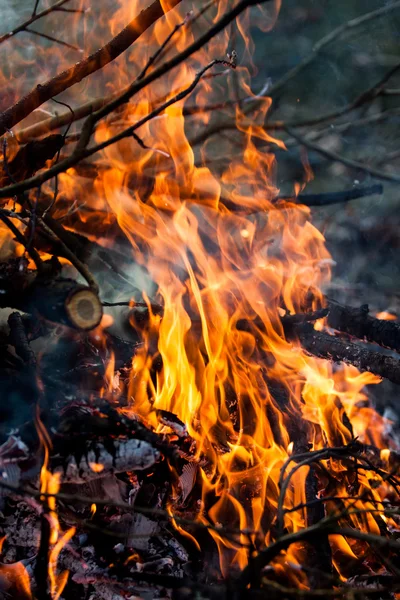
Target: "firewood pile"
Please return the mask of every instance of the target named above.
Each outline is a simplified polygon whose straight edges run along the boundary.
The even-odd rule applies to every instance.
[[[10,599],[66,600],[175,599],[357,597],[395,598],[400,591],[399,534],[400,451],[387,420],[374,411],[364,388],[385,379],[400,384],[400,324],[374,317],[367,305],[346,306],[323,294],[332,262],[320,233],[311,223],[311,208],[384,193],[380,183],[334,193],[280,195],[273,183],[273,147],[283,143],[258,125],[246,108],[260,102],[263,118],[270,103],[267,93],[213,105],[212,112],[228,108],[237,139],[230,164],[208,155],[208,136],[202,133],[201,95],[223,77],[244,77],[236,52],[219,36],[233,22],[241,32],[248,21],[239,21],[256,2],[242,0],[231,7],[228,1],[208,23],[163,58],[176,36],[200,23],[214,3],[187,14],[176,0],[167,7],[176,17],[169,24],[156,0],[100,50],[36,87],[0,113],[3,154],[0,175],[1,219],[4,251],[0,263],[0,381],[0,597]],[[18,124],[46,102],[120,56],[152,26],[165,21],[160,43],[129,84],[108,96],[18,129]],[[131,99],[196,54],[200,52],[202,69],[190,70],[166,93],[161,84],[158,97],[142,95],[136,107]],[[376,100],[394,69],[353,103],[349,111]],[[0,39],[0,45],[53,11],[37,13],[37,2],[30,22]],[[196,104],[186,100],[200,86]],[[291,132],[291,127],[276,122],[275,128]]]

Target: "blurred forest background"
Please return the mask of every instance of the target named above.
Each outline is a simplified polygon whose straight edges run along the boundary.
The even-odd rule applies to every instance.
[[[372,314],[385,310],[400,314],[400,222],[399,199],[400,169],[400,73],[395,72],[384,87],[391,91],[337,118],[319,125],[296,128],[296,134],[310,139],[319,146],[342,157],[360,162],[366,169],[350,168],[338,160],[332,160],[311,149],[304,154],[304,146],[285,131],[270,131],[287,142],[288,151],[275,150],[277,161],[277,185],[283,193],[292,193],[294,181],[304,181],[304,163],[306,155],[314,177],[306,186],[305,193],[339,191],[381,182],[384,187],[383,194],[312,209],[313,221],[326,237],[328,248],[335,263],[331,285],[327,292],[330,297],[354,306],[368,303]],[[291,123],[309,120],[345,107],[400,63],[400,2],[381,0],[283,0],[278,21],[271,31],[263,32],[254,27],[253,37],[255,45],[253,90],[256,94],[268,84],[272,88],[288,72],[312,54],[316,43],[342,25],[371,11],[388,7],[394,8],[332,38],[313,58],[308,65],[273,94],[273,104],[268,117],[272,121],[281,120]],[[11,29],[32,13],[32,2],[25,0],[0,0],[1,34]],[[375,390],[378,405],[388,410],[389,417],[398,412],[396,387],[386,382]],[[27,56],[26,84],[37,75],[31,34],[23,32],[18,36],[18,46]],[[37,23],[37,29],[50,34],[68,38],[70,32],[56,30],[57,20],[50,18]],[[0,48],[0,64],[7,65],[7,51],[6,44]],[[85,18],[85,32],[90,32],[92,15],[89,11]],[[101,3],[112,13],[118,3],[109,1]],[[7,94],[2,94],[1,107],[9,105]],[[383,175],[379,177],[367,172],[370,167]],[[239,43],[238,53],[240,65],[241,51]]]

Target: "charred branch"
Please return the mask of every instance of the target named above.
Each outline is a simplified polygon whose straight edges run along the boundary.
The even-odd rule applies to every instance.
[[[400,360],[377,352],[373,352],[353,343],[341,339],[323,332],[317,331],[310,325],[305,324],[297,329],[298,338],[303,348],[313,355],[318,357],[336,362],[343,362],[355,366],[362,371],[369,371],[381,377],[386,378],[395,383],[400,384]]]
[[[48,584],[48,565],[50,546],[51,527],[49,520],[49,516],[44,509],[41,518],[41,529],[39,549],[34,572],[37,589],[37,596],[39,600],[51,600],[51,596]]]
[[[17,312],[13,312],[8,318],[8,322],[10,329],[9,339],[12,346],[14,346],[16,353],[27,365],[34,366],[36,363],[36,358],[34,353],[30,346],[21,314]]]
[[[383,195],[383,186],[379,184],[366,187],[334,192],[311,194],[300,194],[296,197],[284,196],[280,196],[275,200],[285,200],[308,206],[326,206],[339,203],[346,203],[352,200],[377,194],[378,195]]]
[[[327,319],[329,325],[335,329],[349,334],[362,340],[366,339],[369,341],[394,350],[400,353],[400,326],[398,322],[379,319],[369,315],[368,305],[364,305],[359,308],[342,305],[333,300],[328,300],[328,305],[329,311]]]

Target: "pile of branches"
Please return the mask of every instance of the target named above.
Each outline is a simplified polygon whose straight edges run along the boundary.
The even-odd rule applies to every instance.
[[[384,460],[376,447],[359,444],[343,411],[343,418],[352,439],[348,444],[311,451],[301,431],[294,429],[295,450],[282,469],[278,510],[271,527],[273,541],[267,545],[253,532],[218,527],[197,521],[201,468],[207,471],[208,464],[194,459],[193,443],[183,423],[174,414],[159,410],[157,416],[168,432],[160,436],[124,411],[129,399],[119,395],[116,406],[100,397],[110,350],[121,378],[128,378],[132,357],[141,344],[148,321],[148,306],[136,303],[132,309],[138,328],[125,339],[106,331],[106,345],[97,345],[91,335],[107,309],[94,273],[103,272],[112,285],[126,285],[125,271],[130,261],[124,253],[102,246],[53,217],[63,199],[58,192],[57,176],[71,167],[88,170],[87,158],[127,137],[146,147],[136,131],[171,105],[189,96],[206,72],[218,66],[235,70],[237,54],[216,59],[203,67],[189,87],[158,106],[139,121],[99,144],[92,143],[97,124],[116,113],[139,92],[185,61],[256,1],[241,0],[182,52],[159,64],[161,55],[177,31],[196,20],[195,14],[175,28],[133,83],[116,95],[90,102],[17,132],[18,150],[9,157],[10,131],[37,108],[115,59],[164,14],[160,2],[155,1],[101,49],[39,86],[0,114],[3,155],[0,196],[4,201],[0,217],[24,250],[24,257],[13,256],[0,264],[0,306],[12,310],[1,333],[0,375],[3,395],[0,429],[0,448],[3,551],[0,578],[1,593],[17,598],[29,597],[23,587],[17,565],[22,566],[36,598],[51,598],[48,568],[51,551],[49,516],[55,495],[62,530],[74,527],[77,535],[60,553],[57,568],[71,572],[63,597],[114,599],[134,597],[215,598],[254,598],[304,595],[304,591],[291,584],[270,566],[293,544],[304,543],[310,554],[303,568],[312,587],[309,595],[343,597],[372,596],[396,593],[400,586],[396,532],[386,523],[397,521],[399,456],[393,451]],[[283,334],[317,357],[347,363],[400,384],[400,326],[396,323],[370,317],[367,305],[355,309],[328,299],[319,311],[282,315]],[[313,142],[319,131],[303,140],[297,129],[335,122],[388,93],[387,82],[397,72],[397,66],[345,108],[300,124],[267,121],[264,128],[285,131],[296,141],[380,178],[398,181],[398,177],[328,153]],[[285,495],[298,468],[311,466],[307,482],[307,502],[292,511],[308,510],[308,527],[294,533],[285,531]],[[333,572],[329,535],[340,535],[360,542],[363,558],[351,563],[354,577],[343,584]],[[245,569],[222,582],[210,531],[246,550],[249,562]],[[315,46],[313,55],[272,86],[267,93],[274,97],[324,46],[347,30],[389,13],[400,5],[398,1],[343,26]],[[383,192],[381,184],[370,187],[323,194],[272,199],[278,205],[282,201],[321,206]],[[392,491],[386,504],[376,503],[358,480],[360,472],[374,472],[378,485],[387,484]],[[351,525],[360,511],[357,501],[368,502],[380,534],[365,533]],[[39,487],[45,445],[51,450],[47,470],[60,476],[61,490],[47,493]],[[34,33],[30,25],[68,3],[62,0],[40,13],[37,4],[30,19],[0,39],[3,44],[22,31]],[[67,259],[85,283],[63,276],[61,262]],[[349,492],[345,499],[336,495],[338,471]],[[79,133],[68,136],[70,123],[85,119]],[[312,324],[323,317],[331,331],[316,330]],[[178,495],[172,493],[171,467],[176,472]],[[250,114],[255,100],[237,99]],[[208,130],[191,143],[199,144],[217,131]],[[45,444],[37,437],[42,425],[50,436]],[[40,187],[53,180],[53,196]],[[240,210],[229,198],[221,199],[228,208]],[[284,407],[287,399],[283,390],[275,390]],[[162,317],[163,307],[154,303],[151,308]],[[154,379],[163,363],[153,362]],[[319,495],[320,480],[325,482],[325,495]],[[201,552],[192,539],[201,540]],[[180,1],[169,2],[171,10]],[[67,206],[67,218],[74,212]],[[43,260],[43,251],[52,258]]]

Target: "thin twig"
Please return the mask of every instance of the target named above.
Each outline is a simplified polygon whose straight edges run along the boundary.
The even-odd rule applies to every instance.
[[[9,32],[0,37],[0,44],[10,38],[14,36],[18,33],[26,30],[29,25],[42,18],[54,11],[59,9],[65,4],[72,0],[60,0],[52,6],[38,13],[33,12],[32,16],[26,21]]]
[[[82,52],[82,49],[76,46],[45,33],[39,32],[30,28],[25,28],[25,31],[32,34],[47,40],[51,41],[80,53]]]
[[[292,79],[307,67],[327,45],[336,40],[349,30],[359,27],[370,21],[385,15],[400,7],[400,0],[392,3],[353,19],[341,25],[325,36],[314,45],[310,54],[297,65],[289,71],[279,80],[271,86],[268,93],[273,97]]]
[[[350,168],[359,170],[379,179],[397,183],[400,183],[400,175],[393,175],[386,173],[357,161],[342,156],[332,151],[326,149],[308,140],[303,136],[300,135],[292,129],[285,127],[285,131],[302,145],[324,156],[334,162],[338,162]]]
[[[85,264],[80,261],[77,257],[64,242],[64,241],[60,239],[42,217],[38,217],[38,222],[40,226],[46,233],[50,238],[50,239],[58,244],[62,250],[64,255],[84,278],[92,289],[98,294],[99,289],[98,285],[95,279]]]

